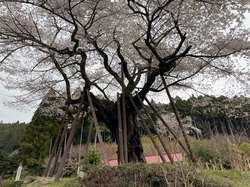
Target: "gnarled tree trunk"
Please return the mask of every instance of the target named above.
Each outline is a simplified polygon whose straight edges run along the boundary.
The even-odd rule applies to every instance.
[[[132,105],[129,101],[129,99],[126,99],[126,115],[127,137],[127,141],[128,151],[127,149],[128,162],[145,162],[145,158],[143,153],[143,149],[141,139],[139,132],[138,127],[136,124],[136,118],[137,114],[134,109]],[[97,111],[97,117],[99,122],[101,122],[105,123],[113,135],[117,143],[118,143],[119,137],[118,121],[117,102],[114,103],[110,102],[105,102],[105,104],[98,99],[92,95],[91,95],[93,99],[95,107],[96,107]],[[119,157],[121,155],[118,155],[118,159]],[[119,151],[116,152],[119,154]]]
[[[128,142],[128,161],[131,162],[145,162],[145,157],[144,157],[142,144],[138,128],[135,122],[136,114],[133,112],[129,112],[126,114],[127,122]]]

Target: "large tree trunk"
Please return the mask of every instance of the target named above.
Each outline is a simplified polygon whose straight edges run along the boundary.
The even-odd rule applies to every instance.
[[[128,162],[145,162],[145,158],[143,153],[143,149],[141,139],[139,132],[138,127],[136,124],[136,118],[137,114],[134,109],[132,105],[131,103],[130,105],[129,99],[126,99],[126,115],[127,137],[127,143],[128,149],[127,153],[128,157]],[[118,143],[119,138],[118,119],[117,106],[117,102],[113,103],[100,102],[100,100],[96,98],[92,95],[93,101],[94,99],[94,104],[97,109],[97,117],[99,122],[101,122],[105,123],[113,135],[117,143]],[[117,157],[120,158],[120,155]],[[119,151],[117,151],[118,155]],[[118,149],[119,150],[119,146]]]
[[[128,149],[127,154],[128,158],[128,162],[145,162],[145,158],[143,153],[143,149],[141,139],[138,128],[135,121],[136,115],[137,114],[129,112],[126,114],[127,136],[127,143]],[[119,139],[118,122],[116,121],[113,122],[111,128],[108,126],[114,136],[115,139],[118,145],[118,149],[117,154],[118,152],[118,158],[120,158],[119,151],[119,145],[118,141]],[[118,114],[114,113],[112,117],[113,118]]]
[[[143,149],[141,139],[138,128],[135,122],[136,114],[134,113],[127,113],[127,117],[126,115],[127,120],[127,124],[128,140],[128,161],[131,162],[145,162],[145,158],[143,153]]]

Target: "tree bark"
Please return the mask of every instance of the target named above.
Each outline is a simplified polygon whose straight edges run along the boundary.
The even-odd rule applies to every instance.
[[[128,162],[145,162],[145,157],[144,157],[142,144],[138,128],[136,124],[136,118],[137,114],[134,109],[128,97],[126,96],[125,100],[126,104],[126,117],[127,135],[127,139],[128,151],[127,149]],[[119,135],[118,114],[118,106],[117,102],[105,101],[100,99],[96,97],[92,94],[90,92],[93,103],[93,104],[96,109],[97,110],[96,115],[98,122],[101,122],[105,124],[112,134],[113,136],[118,145],[119,139]],[[85,96],[84,106],[89,106],[89,102],[86,98]],[[133,99],[134,99],[136,104],[140,105],[134,97]],[[123,99],[120,96],[119,100]],[[121,107],[119,111],[122,111]],[[122,126],[124,125],[122,121]],[[140,106],[137,107],[140,108]],[[119,154],[118,157],[120,156]]]
[[[135,122],[136,114],[132,113],[127,113],[127,123],[128,141],[128,162],[146,162],[143,152],[143,149],[141,140],[139,132]]]

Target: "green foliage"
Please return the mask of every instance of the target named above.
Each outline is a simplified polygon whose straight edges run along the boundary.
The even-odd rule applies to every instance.
[[[220,169],[227,168],[227,169],[232,167],[230,164],[230,160],[229,147],[223,144],[223,142],[221,142],[217,145],[216,145],[212,143],[208,140],[204,139],[205,140],[198,140],[192,141],[192,150],[194,154],[194,155],[199,161],[201,165],[207,168],[207,167],[211,169]]]
[[[250,172],[238,172],[234,170],[198,170],[200,171],[195,173],[197,174],[192,175],[191,178],[193,181],[194,186],[199,186],[204,187],[202,186],[217,187],[221,186],[226,187],[249,187],[250,181]]]
[[[26,131],[21,142],[20,153],[22,159],[25,165],[31,173],[38,174],[42,174],[43,165],[44,163],[44,159],[48,156],[51,139],[51,138],[55,138],[57,131],[59,123],[58,121],[49,117],[39,115],[38,111],[34,116],[30,124],[26,127]]]
[[[100,164],[101,162],[101,156],[100,152],[93,147],[91,147],[88,152],[86,160],[86,165],[89,166],[96,166]]]
[[[1,182],[0,185],[2,187],[21,187],[23,183],[23,181],[17,181],[8,180]]]
[[[84,180],[84,182],[86,186],[100,186],[98,185],[107,186],[119,186],[123,187],[148,186],[163,186],[167,186],[166,182],[166,178],[170,178],[170,175],[165,176],[165,174],[169,173],[170,174],[172,170],[172,168],[167,168],[165,173],[164,170],[166,165],[161,166],[157,164],[158,165],[149,164],[151,165],[141,164],[137,163],[139,164],[126,165],[117,167],[110,168],[112,167],[94,167],[90,168],[88,172],[87,171],[88,175]],[[170,181],[173,181],[175,176],[171,176],[172,180]]]
[[[19,148],[21,139],[25,131],[27,124],[17,122],[15,123],[8,124],[0,123],[0,171],[0,175],[4,178],[8,178],[12,177],[14,171],[16,171],[18,167],[20,160],[20,159],[17,154],[18,154],[17,148],[18,149]]]
[[[152,134],[155,134],[155,128],[151,122],[151,121],[148,117],[149,114],[150,118],[154,121],[157,121],[157,116],[154,112],[148,105],[144,105],[143,108],[145,108],[141,110],[141,113],[144,114],[142,117],[149,129]],[[137,128],[137,130],[141,136],[146,135],[148,134],[143,125],[139,117],[136,117],[135,120]],[[164,111],[163,109],[165,105],[160,104],[156,104],[152,101],[151,100],[152,105],[158,109],[156,110],[163,111]],[[148,115],[144,112],[145,109],[147,111]]]
[[[78,145],[80,141],[81,135],[81,129],[83,126],[83,130],[82,143],[86,143],[87,141],[88,134],[89,130],[90,122],[88,116],[84,118],[82,124],[79,124],[75,136],[73,140],[73,144],[76,145]],[[93,140],[94,138],[94,134],[92,133],[91,139]]]
[[[239,148],[245,155],[250,157],[250,143],[245,142],[241,144],[240,143]]]
[[[100,132],[102,136],[104,142],[106,142],[111,143],[113,140],[112,135],[110,131],[105,124],[100,122],[99,125]],[[96,132],[96,129],[95,130]]]
[[[178,106],[178,111],[181,115],[182,117],[189,116],[191,115],[192,111],[192,103],[188,100],[183,100],[179,97],[176,97],[175,100],[175,105]]]
[[[26,123],[21,123],[17,122],[15,123],[0,123],[0,151],[3,151],[7,153],[10,153],[19,148],[21,139],[25,131],[25,129],[27,125]]]
[[[14,171],[16,171],[18,167],[19,163],[20,160],[18,158],[16,154],[12,155],[8,155],[8,154],[2,151],[0,151],[0,175],[4,178],[8,178],[12,177]]]
[[[86,116],[83,120],[82,124],[79,124],[78,127],[77,131],[74,137],[73,142],[74,145],[78,145],[80,141],[81,135],[81,129],[83,126],[82,132],[83,130],[82,139],[82,144],[87,143],[87,139],[89,131],[91,121],[90,123],[90,121],[89,116]],[[100,132],[102,136],[104,142],[112,142],[113,140],[113,139],[112,135],[110,131],[105,124],[100,122],[99,124]],[[95,135],[96,131],[94,127],[93,127],[91,135],[91,142],[93,142],[95,138]]]

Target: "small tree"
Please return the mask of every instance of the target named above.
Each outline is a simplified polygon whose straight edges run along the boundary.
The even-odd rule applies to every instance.
[[[102,160],[101,159],[101,155],[99,151],[93,147],[91,147],[88,152],[87,157],[85,161],[87,166],[96,166],[100,164],[101,164]]]

